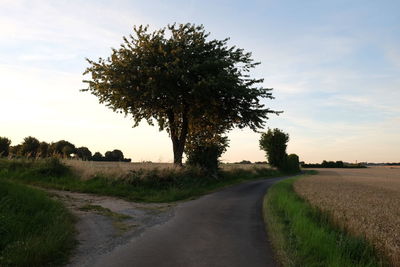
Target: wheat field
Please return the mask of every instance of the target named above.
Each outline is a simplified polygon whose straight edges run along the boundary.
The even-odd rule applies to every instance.
[[[373,167],[364,169],[318,169],[319,174],[298,180],[294,185],[294,190],[302,197],[318,208],[331,214],[335,224],[355,235],[364,237],[375,245],[378,251],[389,258],[392,266],[400,266],[400,167]]]

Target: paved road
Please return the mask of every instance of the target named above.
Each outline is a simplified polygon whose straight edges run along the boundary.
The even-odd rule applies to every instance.
[[[107,254],[100,256],[92,266],[121,267],[129,266],[140,267],[196,267],[205,266],[209,267],[226,266],[232,267],[237,266],[253,267],[262,266],[276,266],[271,249],[268,242],[262,215],[262,199],[269,186],[283,178],[276,178],[251,182],[231,187],[224,190],[207,195],[195,200],[180,204],[176,209],[174,217],[166,223],[149,229],[141,236]]]

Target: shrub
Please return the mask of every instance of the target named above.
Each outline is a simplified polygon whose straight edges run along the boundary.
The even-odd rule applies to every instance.
[[[69,168],[60,162],[60,160],[56,158],[49,158],[45,159],[22,159],[4,160],[0,160],[0,170],[7,173],[12,172],[19,172],[23,175],[30,176],[49,176],[56,177],[64,175],[70,172]]]
[[[9,151],[11,142],[12,141],[5,137],[0,137],[0,157],[7,157],[9,155]]]
[[[300,172],[299,161],[299,159],[298,155],[294,154],[291,154],[287,156],[286,162],[285,166],[284,171],[290,173],[296,173]]]

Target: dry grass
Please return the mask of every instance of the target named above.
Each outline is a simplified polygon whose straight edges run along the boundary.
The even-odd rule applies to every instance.
[[[131,171],[143,170],[164,169],[176,169],[172,163],[148,163],[114,162],[100,162],[92,161],[70,160],[62,160],[66,165],[71,167],[83,179],[88,179],[96,175],[103,175],[111,177],[120,177],[125,175]]]
[[[140,162],[100,162],[92,161],[70,160],[62,160],[66,165],[71,167],[82,179],[88,179],[96,175],[103,175],[111,177],[121,177],[125,175],[131,171],[146,170],[152,170],[157,169],[162,170],[166,169],[179,171],[180,169],[175,167],[172,163],[162,163]],[[260,168],[265,168],[270,166],[263,164],[233,164],[228,163],[224,164],[221,164],[221,168],[228,171],[230,170],[239,169],[250,170]]]
[[[389,258],[392,266],[400,266],[400,167],[374,167],[365,169],[319,169],[319,174],[308,178],[298,180],[294,185],[294,188],[297,193],[309,201],[312,205],[330,213],[332,216],[334,223],[353,234],[364,237],[375,245],[378,250]]]

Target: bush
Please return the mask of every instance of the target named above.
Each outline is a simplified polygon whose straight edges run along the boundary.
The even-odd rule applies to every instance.
[[[69,173],[69,168],[63,164],[62,164],[58,158],[49,158],[42,161],[39,161],[37,165],[31,170],[33,175],[53,176],[56,177],[64,175]]]
[[[285,172],[292,173],[296,173],[300,172],[299,162],[299,158],[298,155],[294,154],[289,154],[286,159],[286,163],[284,169]]]
[[[218,168],[219,160],[218,160],[221,155],[225,150],[224,144],[216,144],[212,144],[197,146],[190,150],[187,154],[188,157],[186,163],[190,166],[198,167],[204,171],[210,174],[216,175]]]
[[[64,175],[69,173],[71,171],[68,167],[61,163],[59,159],[55,158],[49,158],[45,159],[26,159],[0,160],[0,170],[5,173],[14,172],[19,172],[23,175],[29,176],[51,176],[56,177]]]
[[[9,151],[11,142],[12,141],[5,137],[0,137],[0,157],[7,157],[9,155]]]

